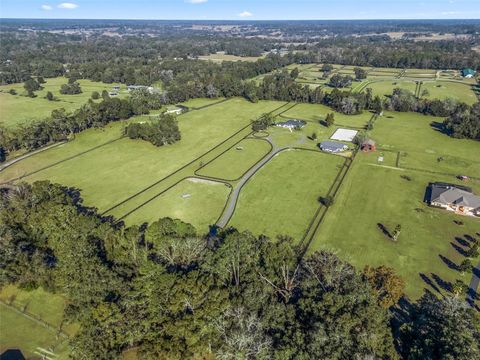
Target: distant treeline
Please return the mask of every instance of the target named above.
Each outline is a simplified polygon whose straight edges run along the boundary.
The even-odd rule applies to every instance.
[[[229,228],[205,234],[184,222],[167,218],[138,226],[126,227],[112,219],[100,217],[94,209],[84,207],[78,190],[43,181],[0,189],[0,286],[13,285],[29,290],[39,287],[65,297],[64,324],[75,323],[80,328],[69,340],[72,359],[118,359],[126,350],[134,350],[141,359],[378,359],[386,360],[411,359],[450,359],[467,360],[480,358],[480,316],[459,295],[466,285],[454,287],[455,295],[440,296],[427,292],[416,304],[403,297],[406,282],[389,267],[366,267],[362,272],[330,252],[320,251],[303,256],[297,240],[283,235],[274,240]]]

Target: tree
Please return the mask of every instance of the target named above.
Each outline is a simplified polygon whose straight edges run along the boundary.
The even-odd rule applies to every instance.
[[[457,279],[452,286],[452,291],[455,297],[457,298],[461,295],[465,295],[468,289],[468,285],[465,284],[462,280],[458,279]]]
[[[479,251],[480,245],[477,243],[472,243],[470,247],[466,252],[466,256],[470,258],[475,258],[479,256]]]
[[[332,196],[328,195],[327,196],[323,196],[319,197],[319,202],[326,207],[329,207],[333,205],[334,199]]]
[[[270,113],[264,113],[259,119],[252,121],[252,130],[257,131],[265,130],[270,126],[274,124],[274,115]]]
[[[472,262],[471,260],[467,258],[468,259],[464,259],[459,266],[459,271],[461,272],[462,276],[467,272],[469,273],[472,272],[473,267]]]
[[[397,241],[399,236],[401,232],[401,226],[399,223],[395,228],[392,234],[392,239],[395,241]]]
[[[325,122],[327,126],[328,127],[332,126],[335,122],[335,117],[334,113],[328,113],[326,117]]]
[[[60,93],[66,95],[73,95],[82,93],[82,91],[79,83],[78,82],[74,82],[70,83],[70,82],[67,84],[63,84],[60,89]]]
[[[45,97],[47,100],[51,101],[55,100],[55,98],[52,92],[50,91],[48,91]]]
[[[381,113],[383,110],[383,104],[381,99],[378,95],[374,97],[371,109],[375,111],[376,114],[381,114]]]
[[[429,91],[427,89],[423,89],[421,95],[421,97],[429,97],[430,95]]]
[[[311,134],[311,138],[313,141],[317,140],[317,136],[318,137],[316,132],[314,132]]]
[[[363,274],[376,293],[379,305],[385,308],[388,308],[396,304],[403,295],[405,287],[405,281],[400,276],[396,275],[393,269],[385,266],[380,266],[375,268],[367,265],[363,270]]]
[[[9,92],[10,95],[17,95],[17,91],[14,89],[10,89]]]
[[[42,76],[38,76],[40,77],[37,77],[37,81],[39,84],[43,84],[46,83],[46,82]]]
[[[451,297],[441,299],[430,293],[426,293],[417,304],[414,304],[410,316],[411,320],[402,326],[401,335],[402,355],[407,359],[450,359],[467,360],[480,358],[480,344],[478,340],[480,336],[480,315],[462,299]]]
[[[330,78],[329,85],[335,88],[343,88],[347,87],[351,85],[353,79],[351,76],[347,75],[344,76],[340,74],[335,74]]]
[[[102,99],[106,100],[110,99],[110,97],[108,91],[104,90],[103,90],[101,94],[102,98]]]
[[[367,71],[364,69],[357,67],[355,67],[354,70],[355,76],[357,80],[362,80],[367,78]]]
[[[291,78],[294,79],[298,78],[299,74],[299,71],[297,67],[295,67],[290,73]]]
[[[100,97],[100,95],[98,91],[93,91],[91,95],[91,98],[94,100],[98,100]]]

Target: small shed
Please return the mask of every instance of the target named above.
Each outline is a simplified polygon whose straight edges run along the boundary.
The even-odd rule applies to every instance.
[[[475,76],[476,71],[470,68],[466,68],[461,70],[462,76],[466,78],[473,78],[474,74]]]
[[[361,146],[361,150],[365,152],[372,152],[376,151],[376,142],[371,139],[366,139],[362,142]]]

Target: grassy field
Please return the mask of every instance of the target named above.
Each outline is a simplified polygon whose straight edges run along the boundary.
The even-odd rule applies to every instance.
[[[102,210],[148,186],[178,169],[211,149],[240,129],[248,126],[251,120],[259,117],[262,113],[271,111],[284,103],[264,101],[254,104],[238,98],[200,110],[188,112],[178,118],[182,139],[173,145],[156,147],[145,141],[123,138],[24,178],[28,181],[47,179],[81,189],[86,204],[95,206]],[[115,139],[121,135],[126,122],[111,124],[103,130],[89,130],[78,135],[75,140],[60,147],[43,152],[10,167],[0,173],[0,183],[36,169],[44,167],[90,149],[97,144],[95,139]],[[139,121],[138,117],[130,121]]]
[[[283,117],[289,117],[313,121],[317,122],[325,119],[328,113],[334,113],[335,117],[335,125],[341,126],[341,125],[349,127],[364,127],[372,117],[372,114],[365,110],[362,114],[356,115],[346,115],[333,111],[331,108],[321,104],[297,104],[295,107],[283,114]]]
[[[257,60],[265,57],[265,55],[264,55],[257,57],[243,57],[232,55],[225,54],[225,52],[221,51],[220,51],[216,53],[197,57],[201,60],[211,61],[215,62],[232,61],[242,61],[253,62],[257,61]]]
[[[478,156],[480,146],[478,142],[465,139],[455,139],[448,136],[435,129],[432,125],[441,122],[443,118],[437,118],[414,113],[385,112],[383,117],[378,119],[371,134],[372,138],[376,140],[379,147],[388,150],[401,153],[401,166],[448,173],[455,173],[476,176],[480,176],[480,160]],[[444,159],[438,161],[439,157]]]
[[[7,349],[15,348],[20,349],[25,356],[29,357],[34,356],[37,348],[50,349],[61,358],[67,358],[68,351],[67,338],[57,336],[57,331],[61,327],[63,331],[70,335],[74,334],[77,329],[75,325],[62,325],[63,317],[63,310],[65,303],[63,298],[40,289],[29,291],[20,290],[14,286],[10,285],[1,289],[0,296],[1,301],[10,305],[10,307],[0,303],[0,323],[2,329],[0,339],[0,353]],[[41,319],[41,323],[21,314],[22,310],[26,312],[31,316],[37,319]],[[42,322],[49,324],[52,328],[45,327]]]
[[[342,187],[318,232],[309,250],[329,249],[337,252],[339,256],[362,268],[366,265],[386,265],[391,267],[406,280],[406,293],[413,298],[421,297],[424,287],[435,292],[435,287],[428,285],[422,278],[422,273],[441,289],[441,279],[451,283],[455,278],[460,277],[458,272],[449,268],[442,257],[458,265],[464,258],[454,246],[462,246],[455,238],[469,234],[473,235],[478,229],[479,223],[477,219],[456,216],[441,210],[429,208],[423,202],[426,187],[430,181],[442,181],[455,182],[455,178],[416,172],[385,168],[371,165],[372,155],[359,154]],[[401,224],[402,230],[398,241],[394,242],[386,237],[378,228],[379,223],[385,225],[391,232],[397,224]],[[459,226],[452,222],[457,219],[464,222],[465,226]],[[466,274],[463,279],[467,284],[470,280],[470,276]],[[410,181],[405,180],[401,175],[410,176]],[[477,193],[480,187],[476,185]]]
[[[379,151],[369,154],[359,153],[337,196],[334,205],[329,211],[309,250],[313,251],[322,248],[335,250],[343,257],[359,267],[384,264],[393,267],[407,282],[407,294],[415,299],[421,296],[424,288],[434,291],[441,288],[442,281],[451,282],[460,276],[458,272],[449,268],[448,259],[457,265],[464,259],[457,249],[463,246],[455,237],[462,237],[466,234],[474,234],[479,228],[478,219],[459,217],[441,210],[430,208],[423,203],[426,187],[429,182],[438,181],[457,183],[456,174],[480,177],[480,145],[476,141],[452,138],[436,130],[432,125],[443,120],[414,113],[399,113],[385,112],[384,116],[378,119],[370,136],[377,141]],[[378,229],[378,224],[382,224],[392,231],[398,223],[402,225],[402,231],[398,242],[392,242]],[[472,187],[475,193],[480,194],[480,181],[473,179],[465,184]],[[463,226],[456,225],[453,220],[460,220],[464,222]],[[470,280],[466,275],[464,280],[467,284]],[[426,285],[429,280],[435,285]],[[379,161],[380,155],[384,161]]]
[[[200,175],[227,180],[235,180],[239,178],[252,166],[263,157],[271,150],[271,145],[266,141],[258,139],[245,139],[236,146],[225,153],[196,172]]]
[[[68,79],[62,77],[46,79],[46,83],[42,85],[44,89],[34,93],[38,96],[34,98],[27,97],[22,84],[16,84],[0,86],[0,124],[9,127],[14,127],[26,123],[48,117],[53,110],[63,108],[68,111],[72,111],[79,108],[89,100],[93,91],[97,91],[101,94],[102,90],[112,91],[112,86],[121,84],[106,84],[99,82],[95,82],[88,80],[79,80],[83,93],[75,95],[63,95],[59,93],[61,85],[67,83]],[[48,101],[45,97],[48,91],[51,91],[58,100],[56,101]],[[124,97],[128,94],[124,85],[122,85],[121,90],[118,92],[120,97]],[[11,95],[7,92],[11,89],[17,90],[17,95]]]
[[[227,200],[230,190],[225,184],[192,178],[181,181],[181,182],[137,211],[125,218],[125,224],[130,225],[136,224],[139,225],[145,222],[152,222],[164,217],[168,217],[181,220],[190,223],[195,226],[200,233],[208,233],[208,225],[214,224],[220,215]]]
[[[471,105],[479,101],[473,90],[471,85],[463,83],[450,81],[437,81],[435,82],[425,81],[422,85],[420,93],[424,90],[428,90],[429,94],[426,98],[433,99],[439,99],[452,98],[466,103]]]
[[[279,235],[289,235],[298,241],[303,235],[315,211],[319,205],[318,196],[326,195],[343,161],[342,157],[303,150],[293,150],[280,153],[256,173],[244,187],[241,192],[234,215],[229,224],[241,230],[248,229],[256,234],[264,234],[273,238]]]

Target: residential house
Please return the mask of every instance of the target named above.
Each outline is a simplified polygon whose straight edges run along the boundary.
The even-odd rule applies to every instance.
[[[319,148],[323,151],[332,153],[336,153],[344,151],[348,149],[348,146],[344,144],[336,142],[328,141],[324,141],[319,144]]]
[[[473,194],[470,188],[458,185],[443,183],[430,183],[427,189],[426,200],[431,206],[439,207],[459,214],[473,216],[480,216],[480,197]]]

